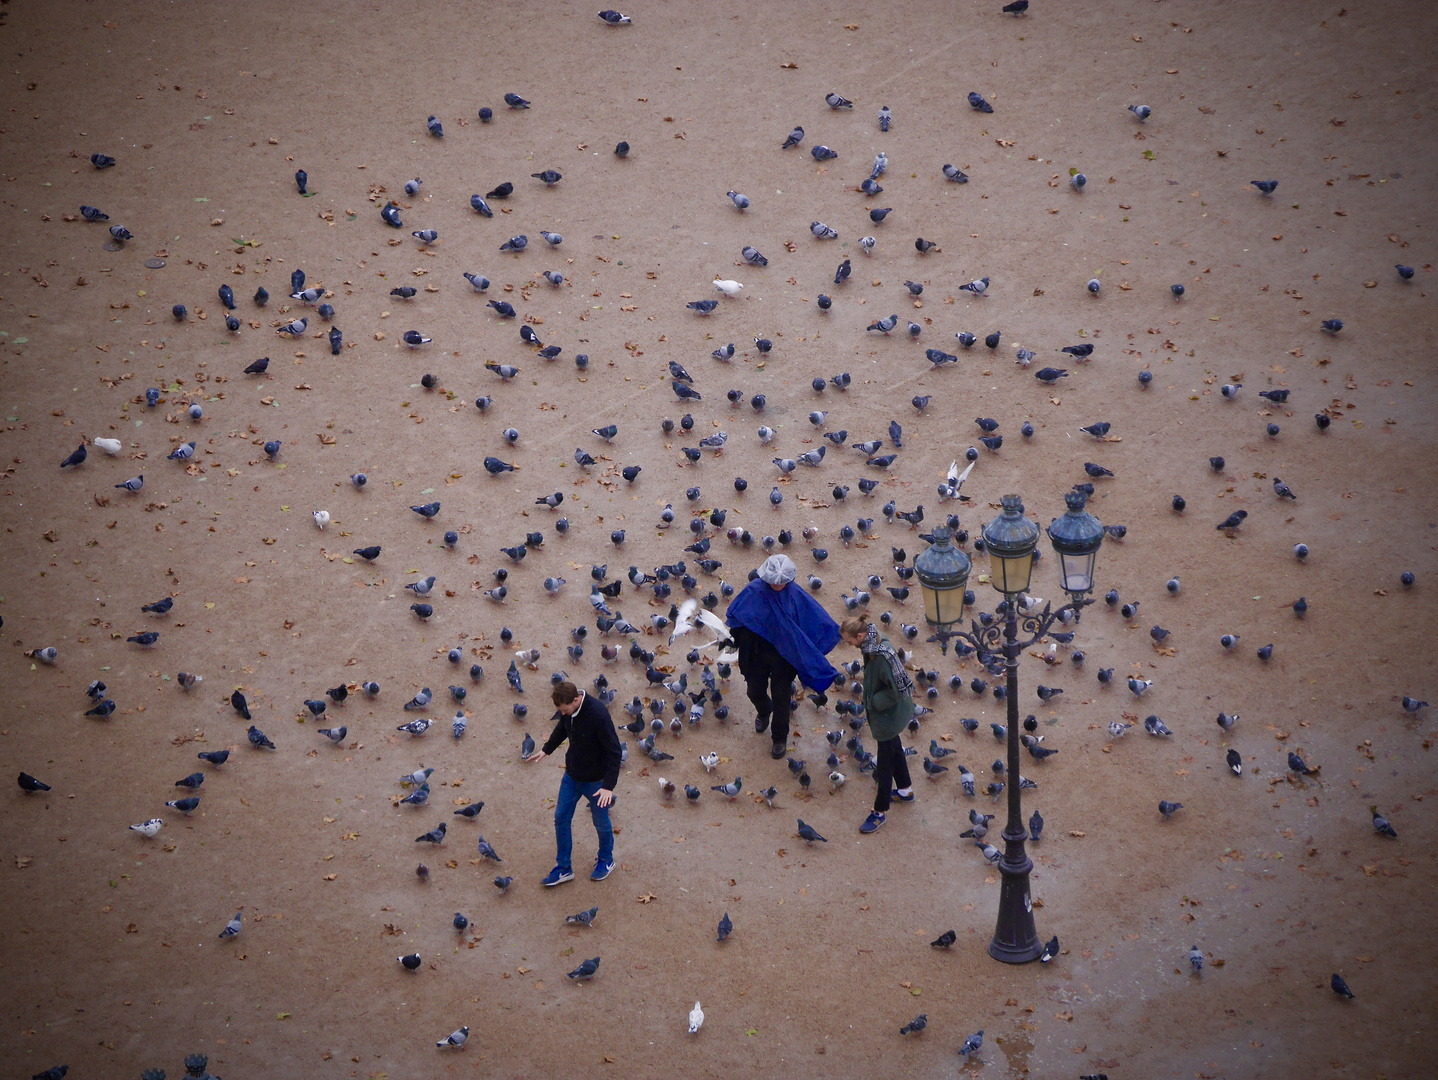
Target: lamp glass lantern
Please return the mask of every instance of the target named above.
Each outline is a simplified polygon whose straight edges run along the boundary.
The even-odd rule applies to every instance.
[[[1092,592],[1094,587],[1094,564],[1104,536],[1103,525],[1085,509],[1087,498],[1081,490],[1066,494],[1067,513],[1052,523],[1047,531],[1060,563],[1060,579],[1062,589],[1076,600],[1082,595]]]
[[[1020,496],[1016,495],[1004,495],[1001,500],[1002,513],[983,528],[983,540],[990,557],[991,579],[996,589],[1008,597],[1028,591],[1033,559],[1039,535],[1039,527],[1024,516],[1024,510]]]
[[[932,628],[945,629],[959,622],[962,618],[965,592],[971,568],[969,555],[951,545],[952,530],[945,526],[934,528],[934,543],[914,559],[915,573],[920,583],[927,621]]]

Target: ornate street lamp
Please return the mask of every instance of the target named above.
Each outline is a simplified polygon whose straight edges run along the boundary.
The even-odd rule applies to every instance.
[[[1104,535],[1102,524],[1085,510],[1087,498],[1082,492],[1072,491],[1065,497],[1069,510],[1064,516],[1052,522],[1047,531],[1060,562],[1060,587],[1075,600],[1092,592],[1094,587],[1093,569]]]
[[[1016,598],[1029,588],[1034,553],[1039,535],[1039,528],[1024,516],[1024,508],[1018,495],[1006,495],[1001,498],[1002,513],[983,528],[984,546],[990,557],[991,579],[994,587],[1008,598]]]
[[[952,530],[946,526],[938,526],[933,531],[934,543],[914,559],[915,573],[920,583],[927,623],[940,632],[928,640],[934,641],[943,636],[946,647],[948,633],[962,619],[966,587],[971,568],[971,560],[967,554],[951,545]]]
[[[1054,622],[1071,614],[1076,619],[1082,608],[1093,602],[1094,564],[1104,535],[1100,522],[1085,511],[1086,497],[1078,491],[1067,495],[1068,512],[1047,530],[1060,564],[1061,586],[1072,600],[1056,611],[1047,603],[1041,613],[1019,616],[1019,602],[1029,583],[1040,529],[1024,516],[1022,502],[1017,495],[1002,496],[1002,513],[983,528],[984,545],[989,556],[992,585],[1005,596],[1003,621],[971,622],[971,633],[945,627],[932,639],[958,637],[974,646],[981,662],[1002,651],[1007,675],[1007,756],[1008,822],[1002,834],[1006,849],[999,863],[1002,884],[995,934],[988,948],[991,956],[1005,963],[1025,963],[1040,958],[1041,947],[1034,922],[1029,877],[1033,865],[1025,850],[1027,830],[1022,819],[1019,752],[1018,665],[1021,652],[1044,637]],[[1026,640],[1020,640],[1020,626]]]

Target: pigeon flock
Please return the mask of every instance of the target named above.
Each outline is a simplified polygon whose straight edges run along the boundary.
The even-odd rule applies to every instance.
[[[971,886],[979,907],[933,902],[921,930],[882,943],[929,977],[962,954],[979,966],[993,917],[1008,785],[1023,787],[1036,892],[1068,896],[1038,913],[1043,969],[1098,981],[1080,888],[1098,845],[1175,845],[1220,865],[1245,855],[1205,834],[1204,807],[1339,806],[1288,858],[1303,872],[1330,848],[1362,849],[1363,877],[1404,844],[1413,814],[1331,761],[1324,702],[1297,682],[1339,602],[1331,469],[1357,452],[1345,343],[1366,333],[1362,311],[1309,310],[1285,353],[1191,360],[1223,299],[1200,237],[1098,266],[1074,242],[1067,280],[1034,281],[994,250],[992,203],[1081,242],[1074,213],[1127,214],[1141,186],[1276,203],[1293,184],[1285,175],[1238,178],[1221,153],[1204,172],[1116,184],[1105,160],[1035,161],[1047,172],[1036,196],[991,180],[1014,76],[979,70],[916,158],[912,87],[845,85],[810,97],[753,89],[782,119],[752,150],[670,177],[664,160],[695,118],[663,116],[663,144],[618,113],[580,120],[568,89],[518,77],[488,105],[394,109],[416,167],[391,175],[285,154],[282,203],[316,199],[323,228],[197,248],[137,208],[139,150],[97,131],[86,136],[84,204],[51,212],[96,237],[110,263],[146,260],[145,326],[96,362],[102,385],[56,409],[26,500],[86,505],[95,524],[46,534],[47,581],[6,589],[12,688],[30,678],[57,740],[21,759],[11,831],[40,829],[50,807],[87,794],[73,750],[124,737],[145,763],[124,785],[129,817],[88,819],[127,855],[180,874],[191,845],[227,835],[248,800],[323,787],[326,846],[372,859],[399,943],[365,942],[369,979],[425,982],[501,946],[505,920],[522,921],[551,954],[519,965],[581,996],[648,974],[615,934],[667,903],[673,963],[703,955],[709,977],[764,936],[770,869],[730,867],[717,838],[699,872],[728,882],[698,904],[655,857],[739,829],[816,879],[844,880],[830,907],[850,919],[849,887],[891,894],[921,862]],[[827,693],[797,686],[788,761],[769,761],[723,619],[726,605],[770,553],[798,563],[797,581],[836,617],[869,612],[912,673],[918,710],[904,741],[926,781],[885,836],[859,841],[876,762],[862,704],[862,660],[840,644]],[[1041,526],[1078,490],[1105,526],[1094,603],[1024,655],[1019,705],[1027,774],[1009,775],[1003,657],[931,640],[916,563],[942,525],[973,559],[965,621],[1001,620],[980,533],[1003,494],[1018,490]],[[552,841],[548,771],[516,769],[552,729],[550,688],[569,680],[608,704],[626,757],[614,808],[622,882],[570,885],[562,918],[534,905]],[[271,891],[239,879],[217,910],[187,910],[158,932],[211,964],[210,950],[281,950]],[[1203,915],[1148,929],[1128,959],[1200,985],[1241,967],[1239,931]],[[919,1016],[897,1000],[865,1019],[872,1037],[945,1044],[954,1068],[985,1062],[998,1021],[927,998]],[[1379,723],[1421,756],[1433,672],[1395,667],[1356,740],[1370,763]],[[629,175],[669,194],[644,212],[703,277],[627,252],[607,214]],[[726,985],[696,982],[669,1006],[674,1037],[742,1040],[754,1017]],[[1177,100],[1119,84],[1084,122],[1160,148]],[[407,1056],[485,1046],[487,1007],[459,995],[436,1031],[408,1025],[392,1034]],[[1323,993],[1358,1006],[1378,978],[1333,950],[1335,971],[1295,971],[1278,979],[1286,996]],[[1389,605],[1419,603],[1426,562],[1390,566],[1385,548],[1364,588]],[[1071,803],[1089,785],[1122,786],[1151,809],[1141,818],[1075,816]],[[626,49],[664,16],[603,10],[581,36]],[[1055,557],[1043,538],[1022,616],[1061,605]],[[546,152],[505,158],[486,149],[487,132],[527,125]],[[1431,265],[1367,267],[1375,290],[1416,291]],[[88,585],[93,548],[115,568],[160,565],[144,581]],[[992,34],[1030,27],[1046,13],[1016,0]],[[327,854],[314,889],[356,889]],[[77,874],[76,864],[36,859],[32,876]]]

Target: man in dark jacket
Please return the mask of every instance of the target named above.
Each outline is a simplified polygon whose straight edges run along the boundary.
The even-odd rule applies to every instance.
[[[608,809],[613,800],[621,762],[621,749],[616,731],[606,707],[570,682],[562,682],[553,689],[552,699],[557,707],[556,725],[544,746],[523,760],[534,764],[553,752],[568,739],[569,745],[555,813],[557,849],[556,865],[541,882],[549,888],[572,879],[572,820],[580,798],[587,798],[599,840],[598,858],[590,880],[603,881],[613,871],[613,832]]]

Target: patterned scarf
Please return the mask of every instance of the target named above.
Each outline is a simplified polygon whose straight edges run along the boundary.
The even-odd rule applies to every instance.
[[[896,686],[901,694],[912,696],[914,686],[903,665],[892,646],[885,640],[880,639],[876,624],[870,624],[864,641],[860,644],[861,652],[867,656],[880,655],[887,661],[891,669]]]

